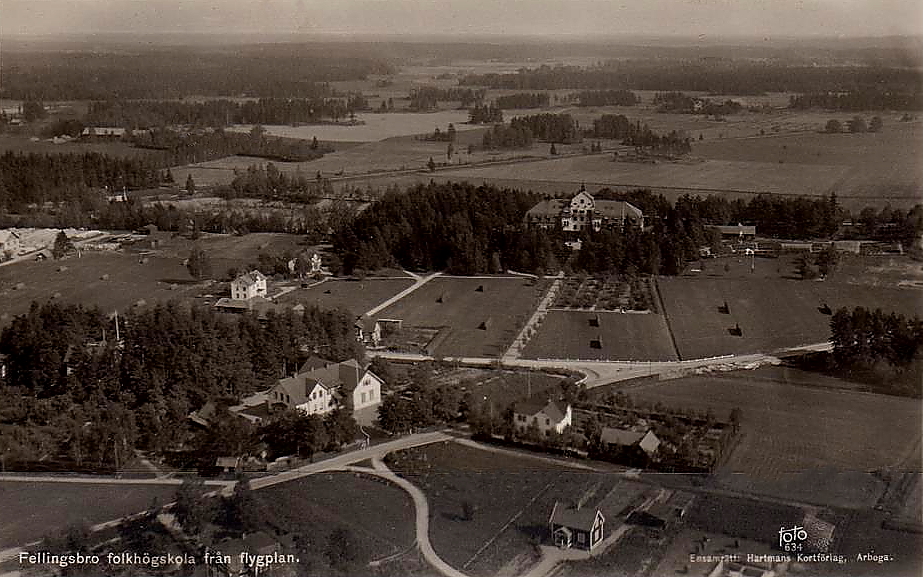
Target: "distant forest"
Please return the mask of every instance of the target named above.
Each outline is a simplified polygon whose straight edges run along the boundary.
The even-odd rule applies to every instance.
[[[571,66],[552,67],[545,65],[512,73],[471,74],[462,78],[459,83],[468,86],[483,86],[496,89],[535,90],[571,89],[617,89],[667,91],[697,91],[715,94],[733,94],[748,95],[772,92],[792,92],[807,93],[825,91],[848,91],[869,87],[911,94],[918,93],[923,85],[923,71],[909,68],[892,68],[880,66],[791,66],[715,59],[707,62],[691,62],[643,60],[614,61],[590,68]]]
[[[888,90],[874,89],[861,89],[847,92],[815,92],[791,96],[789,107],[795,109],[823,108],[829,110],[844,111],[887,110],[916,111],[923,110],[923,92],[893,92]]]
[[[336,81],[362,79],[371,74],[387,74],[395,72],[392,65],[366,48],[328,45],[275,44],[269,45],[236,46],[231,50],[220,47],[166,47],[147,50],[115,51],[98,53],[94,51],[4,52],[4,76],[0,98],[49,101],[60,100],[158,99],[180,98],[191,95],[239,97],[312,98],[326,95],[330,89],[324,83]]]
[[[85,125],[123,127],[132,129],[161,127],[173,125],[187,125],[195,127],[224,127],[235,124],[289,125],[299,123],[315,123],[325,120],[339,121],[347,118],[351,112],[362,110],[367,107],[367,102],[358,95],[346,95],[342,97],[288,98],[263,98],[241,102],[222,99],[197,102],[187,101],[117,100],[97,101],[90,103],[87,114],[84,119]]]

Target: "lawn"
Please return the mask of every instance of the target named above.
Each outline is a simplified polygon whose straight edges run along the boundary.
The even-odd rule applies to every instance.
[[[294,539],[302,564],[311,566],[314,574],[329,574],[330,570],[326,565],[325,553],[331,533],[339,529],[346,530],[354,557],[353,565],[356,569],[367,566],[368,562],[390,556],[410,548],[415,541],[414,510],[410,497],[401,489],[387,482],[356,473],[335,472],[318,474],[258,490],[253,493],[267,510],[267,518],[271,518],[275,529],[289,535]]]
[[[916,290],[848,284],[831,280],[824,282],[766,278],[750,279],[703,277],[661,277],[658,281],[668,323],[682,359],[693,359],[732,354],[770,352],[783,348],[827,341],[830,336],[829,323],[831,317],[820,310],[825,303],[833,312],[842,307],[862,306],[913,315],[920,312],[920,293]],[[731,333],[739,326],[741,331],[740,337]],[[719,310],[726,302],[728,313]]]
[[[85,523],[92,525],[141,512],[147,509],[155,499],[161,505],[172,502],[178,485],[114,485],[110,484],[0,481],[0,550],[26,544],[74,524]]]
[[[300,288],[285,295],[279,299],[279,303],[292,304],[316,305],[324,308],[340,308],[351,311],[355,316],[361,315],[395,295],[413,284],[413,279],[407,277],[403,279],[397,278],[382,278],[368,277],[362,280],[344,280],[330,279],[307,288]]]
[[[554,358],[589,360],[677,360],[677,355],[672,343],[664,316],[659,314],[640,314],[608,312],[586,312],[551,310],[523,351],[523,357],[535,359]],[[596,344],[590,341],[598,341],[599,348],[595,348]],[[597,319],[599,326],[594,326]]]
[[[650,403],[661,402],[666,406],[704,411],[710,408],[721,419],[737,406],[742,410],[741,441],[714,481],[718,486],[749,493],[765,494],[784,499],[839,506],[872,506],[885,487],[872,471],[895,466],[900,469],[921,470],[920,456],[914,452],[921,434],[920,425],[923,410],[919,400],[851,391],[844,388],[804,386],[815,381],[812,374],[790,369],[768,367],[754,371],[691,377],[661,382],[649,381],[625,390],[633,399]]]
[[[647,486],[629,482],[600,473],[570,470],[553,462],[470,447],[449,442],[395,453],[388,465],[391,469],[401,473],[422,490],[429,498],[431,519],[430,536],[434,549],[450,565],[471,575],[480,576],[494,575],[501,571],[517,573],[537,560],[535,545],[549,542],[547,521],[555,501],[570,501],[592,491],[592,502],[599,503],[607,522],[607,532],[617,527],[620,516],[648,490]],[[466,502],[470,508],[470,516],[466,516]]]
[[[125,309],[144,299],[146,303],[198,296],[205,290],[221,292],[222,288],[195,283],[183,263],[194,243],[186,238],[168,236],[158,248],[142,255],[136,251],[83,251],[81,258],[71,257],[55,261],[25,261],[0,268],[0,297],[4,303],[0,317],[0,327],[8,324],[15,315],[26,313],[33,301],[43,301],[53,298],[62,302],[98,306],[105,312]],[[244,271],[248,264],[255,263],[260,252],[277,253],[285,250],[302,251],[301,236],[265,233],[241,236],[223,235],[203,235],[198,242],[210,256],[214,277],[221,278],[230,266]]]
[[[517,277],[439,277],[427,283],[415,291],[378,313],[376,318],[403,319],[403,329],[424,328],[439,330],[431,344],[434,354],[449,357],[459,356],[476,357],[498,357],[504,353],[536,308],[550,281],[546,279],[535,280]]]
[[[8,325],[13,316],[26,313],[33,301],[44,301],[58,295],[57,300],[66,303],[98,306],[105,312],[126,309],[140,300],[148,302],[193,296],[201,290],[201,285],[190,284],[191,278],[180,259],[151,256],[145,264],[140,264],[139,256],[116,252],[84,252],[81,258],[69,258],[57,261],[26,262],[0,267],[0,297],[4,303],[0,317],[0,325]],[[24,287],[15,288],[22,282]]]

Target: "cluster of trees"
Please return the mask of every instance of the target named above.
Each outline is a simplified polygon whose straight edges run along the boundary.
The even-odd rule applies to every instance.
[[[482,145],[485,149],[508,148],[528,148],[532,146],[533,142],[533,137],[530,129],[522,125],[515,126],[499,123],[493,125],[491,129],[485,132],[482,138]]]
[[[591,67],[541,65],[537,68],[521,69],[514,73],[492,73],[467,75],[460,80],[460,85],[483,86],[496,89],[532,90],[577,89],[620,89],[666,91],[709,92],[715,94],[760,94],[770,92],[792,92],[807,93],[823,91],[846,91],[869,87],[905,93],[918,93],[923,81],[923,72],[911,67],[887,67],[878,65],[818,66],[789,65],[737,60],[690,62],[679,58],[665,61],[657,59],[615,60]]]
[[[466,183],[429,184],[416,186],[402,193],[391,191],[336,232],[333,243],[347,273],[357,269],[372,269],[397,264],[410,270],[431,270],[446,269],[454,273],[498,272],[507,269],[530,271],[549,270],[555,265],[553,233],[537,230],[527,230],[522,223],[525,212],[540,200],[535,194],[483,185],[479,187]]]
[[[802,280],[814,279],[818,276],[825,278],[831,274],[835,269],[839,261],[839,254],[834,247],[830,246],[819,252],[812,258],[809,253],[802,254],[796,261],[797,272]]]
[[[324,182],[315,178],[310,178],[299,172],[290,175],[278,169],[273,163],[269,162],[264,165],[251,165],[245,171],[235,170],[235,176],[230,185],[230,194],[224,196],[249,198],[282,199],[310,204],[316,201],[322,190]]]
[[[335,122],[347,117],[354,111],[366,109],[369,105],[361,95],[349,94],[344,97],[288,98],[262,98],[257,100],[233,101],[224,99],[201,101],[112,100],[91,102],[84,120],[85,124],[92,126],[112,126],[132,128],[155,128],[169,126],[224,127],[235,124],[292,125],[300,123],[315,123],[328,119]]]
[[[646,125],[638,121],[632,122],[624,115],[605,114],[593,121],[593,128],[585,132],[587,136],[598,138],[622,139],[624,144],[642,147],[650,147],[652,150],[669,154],[684,154],[691,151],[691,139],[683,132],[672,131],[668,134],[662,135],[655,133]]]
[[[495,106],[491,104],[483,105],[477,103],[474,107],[469,109],[469,123],[474,124],[482,124],[503,123],[503,111],[499,106]]]
[[[578,122],[568,114],[562,114],[542,113],[542,114],[514,117],[510,122],[510,128],[516,130],[528,130],[534,138],[541,141],[567,144],[579,142],[583,139]]]
[[[729,99],[719,103],[705,98],[691,97],[679,91],[656,93],[653,99],[653,103],[658,106],[658,111],[663,112],[712,115],[726,115],[739,113],[743,108],[742,103]]]
[[[640,99],[632,92],[628,90],[598,90],[594,91],[583,91],[579,92],[575,95],[578,106],[603,106],[610,105],[631,106],[640,103]]]
[[[883,122],[880,116],[873,116],[867,125],[863,117],[858,115],[846,121],[846,130],[851,133],[879,132],[883,127]],[[840,133],[845,131],[843,125],[839,120],[833,119],[829,119],[825,126],[825,132],[830,133]]]
[[[9,210],[23,210],[27,205],[70,200],[81,201],[86,195],[87,189],[107,189],[111,191],[120,191],[124,188],[143,188],[156,186],[166,180],[166,173],[162,171],[163,162],[153,155],[140,155],[133,157],[115,157],[94,152],[57,154],[19,153],[8,151],[0,155],[0,207],[5,207]]]
[[[474,105],[478,105],[483,101],[487,90],[455,87],[445,88],[427,86],[418,88],[411,89],[409,95],[409,109],[414,110],[430,110],[435,109],[440,101],[459,101],[462,108],[468,108]]]
[[[789,108],[796,109],[822,108],[827,110],[848,111],[881,110],[899,110],[908,111],[923,110],[923,93],[918,89],[912,92],[901,92],[886,90],[881,90],[874,87],[862,88],[844,92],[814,92],[790,96]]]
[[[392,66],[371,50],[347,45],[285,44],[240,46],[231,51],[221,47],[208,48],[197,46],[105,51],[14,51],[4,56],[4,82],[0,90],[0,98],[53,101],[122,99],[131,100],[181,98],[188,95],[268,97],[283,98],[311,98],[328,94],[327,82],[362,79],[371,74],[389,74],[394,72]]]
[[[536,93],[520,93],[498,96],[495,101],[496,108],[504,109],[512,109],[541,108],[549,105],[550,97],[548,92],[538,92]]]
[[[0,352],[6,356],[7,374],[2,386],[3,408],[0,419],[7,458],[13,461],[63,460],[77,467],[116,467],[124,465],[135,447],[156,451],[178,446],[187,439],[187,415],[210,400],[234,404],[242,396],[264,387],[294,370],[311,351],[337,361],[362,356],[361,348],[354,338],[351,313],[307,307],[303,313],[270,313],[265,323],[250,315],[228,317],[208,309],[171,302],[138,309],[118,318],[121,340],[116,341],[115,322],[98,310],[52,303],[34,304],[28,313],[17,317],[0,334]],[[222,443],[232,436],[217,433],[208,443]],[[226,444],[213,446],[214,450],[229,450]]]
[[[404,390],[385,396],[379,409],[379,424],[384,430],[394,433],[406,433],[416,429],[439,423],[449,423],[458,420],[462,415],[464,397],[460,389],[454,384],[434,384],[432,367],[425,363],[416,364],[409,377],[407,386]]]
[[[289,162],[297,162],[317,159],[333,149],[326,145],[320,145],[316,139],[309,141],[298,139],[266,136],[264,128],[260,125],[255,125],[248,134],[229,132],[220,129],[194,134],[182,133],[167,129],[158,129],[135,134],[132,139],[134,145],[143,148],[162,150],[167,153],[169,165],[173,166],[207,161],[232,155],[244,155]]]
[[[844,307],[834,312],[830,324],[834,359],[839,365],[847,367],[866,367],[882,360],[899,369],[907,368],[915,358],[923,342],[923,322],[917,317],[909,318],[897,313],[886,313],[878,309],[872,311],[863,307],[857,307],[851,310]]]

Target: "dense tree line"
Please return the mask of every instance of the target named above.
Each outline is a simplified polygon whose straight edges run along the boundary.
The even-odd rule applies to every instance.
[[[565,143],[573,143],[582,141],[582,136],[577,121],[568,114],[562,114],[542,113],[542,114],[514,117],[510,122],[510,128],[516,130],[528,130],[535,139],[546,142]]]
[[[653,102],[657,107],[658,111],[663,112],[712,115],[727,115],[739,113],[743,108],[742,104],[729,98],[723,102],[716,102],[706,98],[692,97],[680,92],[673,92],[663,92],[655,94]]]
[[[632,106],[639,103],[641,99],[632,92],[628,90],[597,90],[593,91],[583,91],[579,92],[575,95],[578,106],[605,106],[609,105]]]
[[[688,154],[691,150],[691,140],[683,131],[678,132],[674,130],[667,134],[661,135],[652,131],[647,124],[643,124],[639,121],[633,122],[623,115],[604,114],[599,118],[594,120],[592,129],[585,131],[585,135],[596,138],[602,138],[621,139],[624,144],[645,148],[649,148],[653,151],[668,154]]]
[[[327,82],[362,79],[371,74],[387,74],[393,72],[391,65],[370,51],[340,45],[335,51],[330,44],[319,45],[287,44],[240,46],[231,51],[222,48],[176,47],[141,50],[97,52],[53,51],[31,52],[10,51],[4,55],[4,82],[0,92],[1,98],[42,100],[46,101],[175,98],[191,95],[291,98],[311,98],[328,94]]]
[[[5,353],[8,370],[3,389],[4,409],[0,423],[13,443],[5,448],[26,462],[46,455],[68,457],[75,462],[118,466],[125,462],[134,447],[157,450],[175,446],[184,439],[186,416],[209,400],[233,402],[295,370],[311,351],[337,361],[362,355],[353,333],[351,314],[309,307],[302,313],[270,313],[265,324],[251,315],[229,317],[209,309],[170,302],[140,309],[119,317],[121,342],[116,342],[114,321],[97,309],[54,304],[34,305],[29,313],[17,317],[0,335],[0,352]]]
[[[522,222],[525,212],[540,199],[531,193],[485,186],[476,187],[467,183],[430,184],[416,186],[403,193],[389,192],[337,232],[334,241],[334,248],[341,257],[346,273],[356,269],[371,269],[397,264],[411,270],[433,270],[446,269],[454,273],[499,272],[506,269],[531,271],[552,269],[555,264],[554,243],[546,231],[527,231]]]
[[[482,103],[486,93],[485,89],[476,89],[455,87],[445,88],[430,86],[425,86],[418,88],[411,89],[409,95],[409,108],[413,110],[430,110],[435,109],[440,101],[458,101],[463,109]]]
[[[500,107],[489,104],[485,105],[477,104],[469,110],[469,123],[474,124],[482,124],[503,123],[503,112]]]
[[[340,98],[321,97],[313,98],[262,98],[257,100],[233,101],[224,99],[203,101],[149,100],[113,100],[90,102],[84,121],[89,126],[113,126],[133,129],[154,128],[170,126],[224,127],[236,124],[291,125],[302,123],[316,123],[329,120],[338,121],[347,117],[352,112],[367,108],[367,102],[359,95],[348,95]]]
[[[918,90],[911,92],[899,92],[862,87],[856,90],[841,92],[813,92],[789,96],[789,108],[798,109],[822,108],[827,110],[848,111],[883,110],[918,111],[923,109],[923,93]]]
[[[468,86],[484,86],[495,89],[531,90],[578,89],[616,89],[705,92],[716,94],[757,94],[769,92],[790,92],[847,91],[866,86],[907,93],[915,93],[923,83],[923,72],[913,68],[874,66],[808,66],[722,60],[703,62],[643,60],[616,60],[592,67],[562,66],[553,67],[545,65],[512,73],[471,74],[461,79],[460,84]]]
[[[316,178],[308,178],[300,172],[289,174],[278,169],[273,163],[269,162],[265,166],[259,165],[251,165],[244,171],[235,168],[235,176],[229,187],[232,192],[226,196],[241,198],[253,198],[282,199],[309,204],[315,202],[322,191],[323,181]]]
[[[112,191],[156,186],[167,178],[162,170],[163,162],[157,160],[156,156],[115,157],[93,152],[56,154],[20,153],[8,151],[0,156],[0,207],[20,211],[29,204],[83,199],[87,188],[106,189]]]
[[[545,92],[539,92],[535,93],[521,93],[499,96],[495,100],[495,105],[501,109],[513,109],[540,108],[548,106],[550,98],[549,93]]]
[[[168,157],[167,164],[171,166],[207,161],[232,155],[245,155],[289,162],[297,162],[317,159],[332,150],[328,145],[321,146],[316,140],[310,141],[299,139],[266,136],[262,126],[256,125],[248,134],[225,131],[221,129],[194,134],[189,134],[166,129],[158,129],[135,134],[132,139],[135,146],[165,151]]]
[[[886,313],[878,309],[872,311],[859,306],[851,310],[842,307],[831,317],[831,340],[834,346],[833,354],[836,361],[846,366],[869,365],[879,361],[884,361],[895,367],[906,367],[913,361],[923,341],[923,321],[916,317],[911,318],[895,313]]]
[[[487,130],[482,137],[482,145],[485,149],[508,148],[527,148],[531,147],[533,140],[531,129],[521,125],[517,126],[508,126],[501,123],[493,125],[491,129]]]

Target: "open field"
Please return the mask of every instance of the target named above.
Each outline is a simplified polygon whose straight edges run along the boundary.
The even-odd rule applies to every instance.
[[[783,348],[828,341],[830,333],[829,328],[830,316],[822,313],[820,309],[825,303],[833,312],[839,308],[861,306],[912,315],[920,313],[921,292],[917,290],[854,285],[833,281],[821,282],[766,278],[756,279],[661,277],[658,281],[668,323],[682,360],[733,354],[768,352]],[[719,310],[726,301],[729,311],[727,315]],[[738,336],[731,333],[739,325],[742,335]]]
[[[330,279],[308,288],[299,288],[279,298],[278,302],[288,304],[316,305],[323,308],[342,308],[350,311],[356,316],[361,315],[413,284],[413,279],[408,277],[404,279],[396,278],[379,278],[372,277],[361,280],[350,280]]]
[[[475,400],[482,398],[499,413],[515,402],[531,396],[556,395],[560,392],[559,386],[565,377],[537,371],[487,369],[474,368],[461,368],[440,373],[433,381],[438,384],[452,384],[463,393],[470,393]]]
[[[741,138],[707,139],[694,144],[692,156],[700,161],[646,163],[614,162],[610,153],[585,156],[573,156],[496,166],[467,166],[442,170],[432,175],[371,176],[352,182],[364,186],[383,187],[393,183],[403,186],[430,180],[486,182],[501,187],[522,188],[550,194],[573,193],[583,182],[592,188],[608,187],[616,189],[648,188],[673,200],[684,194],[720,194],[729,198],[750,198],[759,193],[794,195],[825,195],[836,192],[842,205],[851,209],[860,209],[868,205],[907,208],[923,199],[923,168],[917,160],[923,153],[923,127],[918,122],[906,123],[889,122],[881,133],[827,135],[811,130],[807,132],[770,134],[762,137],[750,134]],[[668,115],[674,124],[701,120],[683,118],[691,115]],[[537,144],[531,153],[540,156],[546,151]]]
[[[669,333],[664,316],[659,314],[638,314],[610,312],[586,312],[551,310],[547,315],[538,330],[523,351],[523,357],[536,359],[551,358],[610,360],[678,360]],[[598,341],[599,349],[591,345],[591,341]],[[598,317],[600,326],[591,326]]]
[[[139,264],[139,255],[111,252],[87,253],[83,257],[41,262],[28,261],[0,268],[0,297],[3,301],[0,325],[8,325],[13,316],[26,313],[33,301],[46,301],[58,293],[60,302],[90,306],[98,306],[107,313],[128,308],[140,300],[148,302],[193,296],[202,290],[202,285],[194,283],[178,258],[150,257],[147,263]],[[109,275],[107,280],[101,279],[105,275]],[[65,265],[67,270],[59,271]],[[25,283],[20,289],[18,283]]]
[[[133,157],[137,156],[151,158],[162,157],[163,153],[159,151],[148,149],[135,148],[128,143],[116,141],[112,142],[71,142],[56,144],[46,140],[31,141],[29,137],[10,134],[0,134],[0,154],[10,151],[26,153],[53,154],[81,154],[87,152],[94,152],[117,157]]]
[[[267,510],[267,517],[273,519],[276,527],[293,538],[299,550],[302,564],[314,566],[313,574],[324,574],[325,554],[331,533],[338,529],[347,530],[356,568],[365,567],[369,561],[380,559],[408,549],[415,542],[414,510],[409,496],[401,489],[386,482],[356,473],[337,472],[318,474],[255,491],[254,495]]]
[[[620,516],[650,488],[600,473],[570,470],[554,462],[464,446],[450,442],[396,453],[389,467],[405,476],[426,494],[430,502],[431,525],[430,536],[436,552],[449,564],[469,574],[479,576],[495,575],[502,567],[509,574],[518,574],[537,559],[533,546],[550,543],[547,521],[555,501],[570,501],[595,488],[592,499],[599,504],[607,521],[607,533],[618,526]],[[471,508],[470,519],[465,514],[465,502]]]
[[[178,486],[170,485],[128,485],[25,482],[0,482],[0,543],[0,549],[22,545],[37,540],[73,524],[84,523],[91,525],[142,512],[156,500],[161,506],[172,501]]]
[[[0,297],[3,301],[0,317],[0,327],[9,323],[13,316],[27,312],[32,302],[56,298],[62,302],[98,306],[105,312],[126,309],[141,300],[151,303],[157,300],[166,300],[199,296],[208,285],[194,282],[182,263],[194,244],[186,238],[166,236],[156,250],[144,251],[147,262],[141,263],[142,255],[135,251],[83,251],[81,258],[71,257],[55,261],[25,261],[0,268]],[[285,250],[300,250],[301,236],[286,234],[263,233],[241,236],[203,234],[198,242],[211,258],[214,277],[221,278],[230,266],[243,270],[248,264],[255,263],[260,252],[279,252]],[[225,289],[213,286],[210,290],[219,292]]]
[[[710,408],[721,418],[738,406],[742,411],[740,443],[713,481],[718,486],[734,490],[833,506],[871,506],[876,502],[885,486],[872,472],[887,467],[921,470],[920,454],[909,454],[917,449],[923,410],[920,400],[801,385],[798,371],[765,368],[750,372],[690,377],[668,381],[643,383],[625,390],[633,399],[651,403],[660,402],[667,406],[705,411]]]
[[[328,124],[295,126],[279,125],[265,125],[266,133],[272,136],[309,140],[315,137],[322,141],[366,142],[378,141],[396,136],[403,136],[433,132],[437,126],[444,131],[449,123],[453,123],[458,131],[469,130],[478,126],[467,124],[469,116],[467,110],[443,110],[443,111],[423,113],[403,112],[375,113],[356,113],[356,121],[364,124],[349,125],[345,124]],[[227,131],[249,133],[253,125],[237,125],[227,129]]]
[[[550,281],[543,279],[536,281],[520,277],[439,277],[427,283],[417,290],[375,315],[379,319],[403,319],[403,328],[426,328],[439,330],[438,343],[435,347],[435,354],[445,356],[478,356],[499,357],[513,341],[536,307]]]

